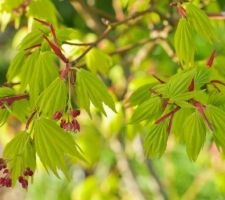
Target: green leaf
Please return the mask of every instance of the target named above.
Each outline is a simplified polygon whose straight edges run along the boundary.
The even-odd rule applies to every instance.
[[[21,101],[16,101],[11,105],[11,109],[13,113],[14,114],[15,114],[18,119],[22,122],[26,122],[28,115],[29,117],[30,111],[30,105],[28,100],[19,100]]]
[[[166,84],[165,95],[166,98],[170,98],[174,100],[176,100],[176,95],[178,98],[180,94],[182,94],[187,93],[190,85],[193,79],[194,75],[194,71],[192,70],[190,71],[179,73],[173,76]]]
[[[16,135],[16,137],[11,140],[6,146],[3,153],[3,158],[8,161],[8,166],[10,170],[13,185],[14,185],[17,179],[24,171],[28,166],[33,172],[35,170],[36,164],[36,156],[34,146],[29,134],[26,132],[21,132]]]
[[[128,100],[133,106],[138,105],[149,99],[151,97],[150,88],[156,84],[146,84],[142,86],[132,93],[132,94],[129,98]]]
[[[183,129],[184,131],[184,137],[186,145],[186,150],[189,157],[192,161],[195,161],[197,158],[200,152],[200,151],[204,144],[206,136],[206,127],[201,115],[200,115],[198,111],[195,111],[195,112],[188,116],[184,123]]]
[[[21,83],[21,90],[25,90],[29,84],[30,87],[30,83],[31,85],[34,69],[36,66],[37,68],[36,64],[36,60],[37,61],[40,54],[39,50],[34,51],[31,55],[30,55],[26,58],[25,62],[21,70],[21,81],[20,79]]]
[[[0,109],[0,127],[4,125],[6,122],[8,118],[10,113],[9,112],[7,109]]]
[[[222,110],[212,105],[208,105],[206,108],[206,112],[205,110],[206,115],[211,123],[212,123],[214,129],[213,132],[214,136],[220,145],[225,149],[225,131],[224,133],[225,127],[225,112]]]
[[[30,6],[29,4],[29,9],[27,13],[27,15],[35,18],[43,19],[49,22],[53,23],[53,25],[57,25],[57,18],[59,15],[59,14],[56,9],[53,3],[49,0],[37,0],[35,1],[31,1]]]
[[[179,59],[182,65],[191,66],[192,66],[194,62],[195,48],[195,44],[193,38],[194,38],[194,34],[193,29],[189,21],[185,18],[181,18],[179,21],[179,23],[176,31],[174,40],[176,52]]]
[[[81,159],[83,158],[80,152],[80,150],[78,146],[75,142],[72,136],[59,127],[55,121],[45,118],[40,118],[34,121],[34,127],[33,131],[36,150],[39,157],[44,166],[47,170],[50,169],[57,177],[58,175],[57,169],[58,171],[58,169],[62,170],[66,177],[69,178],[68,171],[68,170],[65,164],[65,156],[69,156],[74,157]]]
[[[105,75],[107,74],[110,67],[112,63],[111,57],[110,56],[99,49],[95,48],[93,48],[86,56],[86,62],[87,66],[91,71],[96,73],[98,71],[103,74]]]
[[[160,97],[154,96],[156,97],[152,97],[148,100],[139,105],[135,111],[134,112],[131,118],[130,123],[138,123],[144,120],[146,120],[150,121],[155,118],[159,116],[162,112],[162,101]]]
[[[106,115],[103,105],[104,104],[106,105],[114,111],[116,111],[115,108],[114,102],[106,87],[94,74],[89,72],[86,70],[81,69],[77,72],[76,87],[76,93],[78,98],[78,102],[79,106],[83,108],[90,114],[90,102],[103,113]]]
[[[27,34],[17,48],[19,49],[17,50],[24,50],[38,44],[41,44],[43,40],[43,33],[42,31],[37,29],[38,30],[34,30]]]
[[[25,55],[23,51],[22,51],[18,53],[12,61],[9,67],[7,74],[7,79],[10,83],[13,79],[13,78],[19,75],[25,60]]]
[[[56,79],[58,75],[58,71],[54,59],[52,52],[40,52],[38,59],[36,61],[35,65],[33,69],[33,73],[32,78],[30,84],[30,93],[31,101],[37,98],[40,93],[47,88],[52,81]]]
[[[1,87],[0,90],[0,98],[7,96],[10,96],[15,94],[15,90],[11,88],[5,87]]]
[[[186,9],[187,17],[191,24],[193,26],[197,33],[199,33],[202,37],[206,38],[209,42],[213,42],[215,38],[215,34],[213,30],[215,30],[214,29],[210,22],[208,17],[205,12],[197,7],[191,3],[186,3],[188,4],[185,4]]]
[[[183,142],[184,141],[184,137],[183,130],[184,124],[186,120],[188,117],[189,116],[195,111],[195,108],[191,109],[193,108],[181,108],[179,111],[174,114],[172,130],[172,132],[176,137],[176,138],[179,142]]]
[[[200,66],[196,68],[196,73],[194,79],[195,84],[195,88],[198,88],[199,89],[204,85],[208,83],[209,83],[211,75],[209,68],[204,67],[206,66],[201,66],[200,68]]]
[[[166,120],[157,125],[158,124],[153,124],[150,129],[144,140],[144,148],[146,153],[151,159],[159,157],[161,157],[165,150],[167,145],[168,135],[167,129],[168,125],[168,121]]]
[[[64,111],[67,101],[67,90],[66,86],[65,81],[59,78],[56,78],[41,94],[37,100],[37,105],[39,109],[44,115],[51,116],[57,111]]]

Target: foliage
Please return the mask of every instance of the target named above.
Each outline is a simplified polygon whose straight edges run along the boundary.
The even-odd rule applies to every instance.
[[[224,134],[225,124],[225,83],[223,69],[224,40],[221,36],[224,31],[223,21],[210,20],[223,18],[223,16],[207,13],[216,8],[210,3],[192,1],[178,2],[141,0],[137,2],[133,0],[93,1],[93,6],[87,1],[60,2],[48,0],[2,0],[0,4],[0,25],[3,33],[9,29],[16,32],[14,39],[14,56],[10,61],[4,82],[0,90],[0,126],[4,125],[14,117],[22,124],[17,134],[6,146],[3,152],[3,158],[0,162],[1,171],[7,167],[7,178],[0,179],[0,184],[7,187],[20,182],[23,188],[27,188],[29,175],[36,170],[37,156],[47,172],[51,172],[58,177],[63,173],[67,179],[71,178],[71,164],[80,164],[87,175],[95,170],[97,160],[101,160],[111,174],[102,181],[102,187],[108,188],[108,192],[96,192],[90,188],[97,188],[98,180],[92,173],[78,189],[80,198],[90,198],[93,193],[96,199],[110,199],[119,189],[118,184],[123,170],[120,166],[120,158],[128,169],[130,161],[143,169],[143,177],[149,174],[145,171],[148,166],[131,156],[133,149],[128,153],[126,147],[136,139],[140,141],[139,153],[148,163],[153,159],[162,157],[169,148],[170,141],[184,145],[190,161],[197,161],[201,150],[214,144],[223,154],[225,149],[225,138]],[[71,13],[67,24],[66,15],[61,5],[66,5],[66,10],[74,7],[76,11]],[[136,190],[137,199],[142,199],[142,192]],[[145,183],[140,182],[140,190],[145,190]],[[147,192],[147,198],[153,197]],[[222,6],[221,0],[217,6]],[[82,137],[83,131],[87,133]],[[11,25],[13,21],[15,29]]]

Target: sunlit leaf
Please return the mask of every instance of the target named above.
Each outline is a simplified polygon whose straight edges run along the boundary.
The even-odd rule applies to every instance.
[[[193,65],[194,61],[195,50],[195,46],[194,39],[193,41],[194,35],[193,28],[190,23],[186,18],[181,18],[178,25],[175,35],[174,41],[175,43],[175,47],[177,55],[182,65],[186,65],[189,66]]]
[[[183,129],[184,131],[184,137],[186,146],[186,150],[188,155],[190,159],[194,161],[196,160],[198,156],[200,151],[204,144],[206,136],[206,127],[201,115],[200,115],[198,111],[195,111],[195,112],[188,116],[184,123]]]
[[[76,91],[78,98],[78,100],[80,107],[84,108],[89,114],[90,112],[90,102],[103,113],[106,115],[103,105],[104,104],[106,105],[114,111],[115,111],[115,107],[114,102],[106,87],[93,73],[89,72],[86,70],[80,69],[77,73],[76,87]]]
[[[66,105],[67,99],[67,90],[66,86],[65,81],[59,78],[56,78],[41,94],[37,100],[37,105],[39,109],[42,113],[43,114],[50,116],[54,115],[52,114],[58,111],[64,111]]]
[[[168,121],[167,120],[163,122],[157,125],[157,124],[152,125],[144,140],[144,146],[146,154],[151,158],[156,158],[161,157],[165,150],[167,145],[168,135],[167,129],[168,125]]]
[[[204,37],[212,43],[215,38],[215,34],[213,30],[214,30],[208,18],[208,17],[205,12],[197,7],[191,3],[186,3],[188,4],[185,4],[187,15],[187,17],[191,24],[200,35]]]
[[[148,100],[147,100],[138,106],[136,110],[134,112],[130,121],[130,123],[138,123],[144,120],[146,120],[150,121],[155,118],[159,116],[161,113],[163,109],[162,106],[162,102],[161,98],[156,96],[157,97],[152,97]]]
[[[111,57],[107,54],[100,50],[101,49],[93,48],[86,56],[86,62],[87,66],[91,71],[96,72],[98,71],[106,75],[111,65],[112,61],[111,62]]]
[[[11,172],[12,182],[14,184],[19,176],[23,174],[24,170],[29,167],[32,171],[34,171],[36,166],[36,156],[34,146],[29,134],[26,132],[19,132],[21,133],[17,133],[16,137],[9,142],[5,148],[3,154],[3,158],[7,160],[8,161],[8,165]]]
[[[65,175],[69,178],[68,170],[65,163],[65,156],[69,156],[78,158],[82,158],[79,148],[75,142],[72,136],[59,127],[55,121],[48,119],[44,118],[40,118],[36,120],[35,119],[34,125],[34,129],[33,129],[35,145],[38,155],[39,156],[41,161],[46,169],[50,169],[57,177],[58,175],[58,169],[62,170]]]

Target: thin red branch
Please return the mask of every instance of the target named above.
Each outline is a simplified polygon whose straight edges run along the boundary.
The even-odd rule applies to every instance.
[[[34,111],[30,116],[28,119],[26,124],[25,129],[28,130],[29,126],[37,112],[38,111]]]
[[[206,106],[199,102],[193,99],[191,101],[192,103],[196,108],[201,115],[207,125],[209,129],[213,131],[214,130],[213,126],[210,122],[205,113]]]
[[[180,107],[177,107],[168,113],[164,115],[160,118],[157,120],[156,120],[155,124],[159,124],[163,121],[169,117],[173,115],[180,110]]]
[[[209,82],[211,83],[215,83],[225,86],[225,83],[219,80],[213,80]]]
[[[64,63],[68,63],[69,61],[62,52],[61,49],[58,47],[59,46],[50,41],[47,37],[43,35],[44,38],[48,43],[51,48],[54,52]]]

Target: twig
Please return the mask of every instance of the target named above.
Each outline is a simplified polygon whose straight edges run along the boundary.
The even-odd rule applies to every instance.
[[[141,12],[138,12],[123,20],[116,22],[110,23],[100,37],[95,42],[91,43],[91,45],[78,57],[73,61],[72,60],[71,65],[74,65],[78,63],[91,49],[99,44],[102,40],[106,38],[111,31],[115,28],[123,24],[125,24],[130,21],[138,18],[148,13],[153,11],[153,9],[151,7]]]
[[[180,110],[180,107],[177,107],[168,113],[164,115],[160,118],[157,120],[156,120],[155,124],[159,124],[163,121],[169,117],[173,116],[174,114]]]
[[[38,111],[34,111],[30,116],[27,121],[25,128],[27,131],[28,129],[30,124],[37,112]]]

